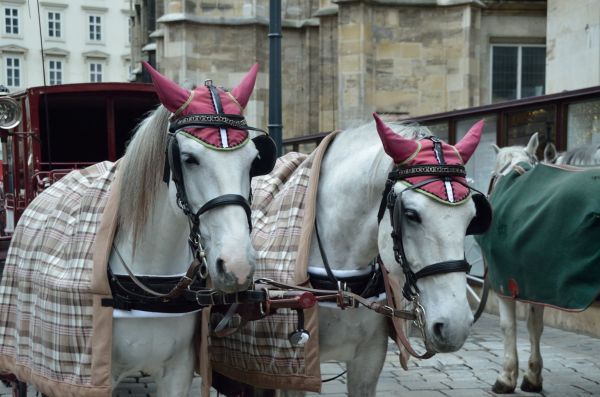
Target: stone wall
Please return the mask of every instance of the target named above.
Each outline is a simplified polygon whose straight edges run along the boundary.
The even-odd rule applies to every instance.
[[[251,2],[190,0],[182,2],[170,1],[164,16],[160,17],[161,34],[156,36],[158,69],[168,77],[185,84],[202,84],[205,79],[210,78],[217,84],[229,88],[237,84],[250,67],[256,62],[261,66],[254,93],[246,111],[247,120],[252,125],[267,129],[268,123],[268,78],[269,56],[268,21],[264,14],[268,15],[268,0],[257,2],[255,9]],[[284,20],[282,32],[282,93],[284,138],[319,132],[319,113],[320,89],[319,28],[317,24],[304,21]],[[300,18],[312,11],[300,1],[289,1],[285,12]]]
[[[548,0],[547,62],[546,83],[547,94],[588,87],[600,84],[600,8],[598,0],[577,0],[576,6],[570,2],[558,0]]]
[[[478,61],[479,8],[472,5],[463,5],[448,7],[424,7],[405,5],[389,5],[366,2],[339,2],[338,39],[340,109],[341,128],[369,118],[372,111],[395,114],[402,117],[423,115],[472,106],[478,99],[479,72]]]
[[[544,42],[546,1],[509,1],[489,0],[481,1],[351,0],[282,0],[283,28],[282,49],[283,125],[285,138],[344,128],[371,120],[372,111],[386,113],[392,118],[405,118],[487,104],[490,100],[490,45],[495,42]],[[257,89],[247,113],[249,121],[266,128],[268,115],[268,0],[246,1],[222,0],[164,0],[164,14],[159,20],[160,29],[156,34],[158,68],[170,77],[180,81],[189,80],[200,82],[209,77],[219,84],[232,86],[255,61],[261,66]]]

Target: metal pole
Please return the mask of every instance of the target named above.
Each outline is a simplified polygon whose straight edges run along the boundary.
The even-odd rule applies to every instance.
[[[280,0],[270,0],[269,29],[269,71],[269,115],[268,126],[269,132],[276,144],[278,156],[282,155],[282,111],[281,66],[281,4]]]

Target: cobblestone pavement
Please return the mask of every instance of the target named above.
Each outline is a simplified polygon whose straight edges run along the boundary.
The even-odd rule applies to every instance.
[[[439,354],[428,360],[411,360],[408,371],[402,370],[399,365],[397,348],[390,344],[385,366],[378,384],[378,396],[433,397],[487,397],[496,395],[490,391],[502,364],[503,344],[496,316],[484,314],[474,327],[470,336],[461,351],[451,354]],[[587,336],[546,327],[542,339],[542,354],[544,361],[544,393],[523,393],[518,388],[514,396],[540,396],[565,397],[600,396],[600,340]],[[155,391],[155,386],[149,378],[131,378],[118,387],[114,396],[141,397],[152,396]],[[519,385],[522,378],[523,368],[527,367],[529,344],[524,323],[518,322],[518,345],[520,369]],[[346,396],[346,380],[344,376],[331,382],[324,384],[322,394],[331,397]],[[337,363],[326,363],[322,365],[323,378],[334,376],[343,371],[344,366]],[[199,396],[200,379],[195,379],[190,396]],[[9,391],[0,384],[0,397],[10,395]],[[35,391],[30,391],[28,396],[36,396]],[[315,396],[315,392],[308,395]]]

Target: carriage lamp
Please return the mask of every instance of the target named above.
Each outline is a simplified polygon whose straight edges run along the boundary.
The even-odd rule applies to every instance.
[[[22,114],[21,107],[14,99],[8,96],[6,92],[0,92],[0,128],[5,129],[10,129],[16,127],[20,123]]]

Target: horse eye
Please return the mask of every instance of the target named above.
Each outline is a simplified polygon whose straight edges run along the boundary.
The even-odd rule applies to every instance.
[[[199,161],[194,156],[190,155],[184,155],[183,157],[183,161],[185,164],[192,165],[199,165]]]
[[[409,220],[416,223],[420,223],[421,221],[421,219],[417,211],[411,209],[408,209],[404,210],[404,216]]]

